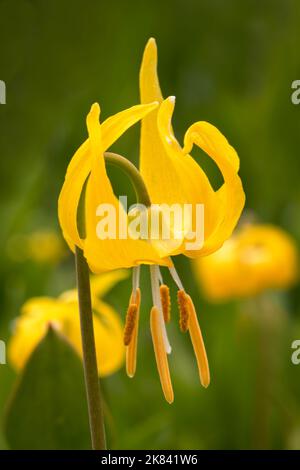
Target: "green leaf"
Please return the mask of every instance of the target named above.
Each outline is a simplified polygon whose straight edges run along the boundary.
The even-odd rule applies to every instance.
[[[13,449],[90,449],[90,439],[82,362],[71,345],[50,326],[48,332],[32,354],[17,384],[7,410],[5,424],[5,432],[8,444]]]

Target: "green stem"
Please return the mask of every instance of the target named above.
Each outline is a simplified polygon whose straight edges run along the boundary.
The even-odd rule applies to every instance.
[[[148,208],[151,204],[150,197],[147,190],[146,186],[142,178],[140,173],[133,163],[132,163],[124,157],[118,154],[110,152],[105,152],[104,154],[105,162],[113,165],[117,167],[123,171],[129,178],[134,188],[137,198],[137,202],[144,205]]]
[[[102,450],[106,449],[106,443],[102,404],[100,384],[98,376],[94,331],[93,326],[93,317],[91,299],[89,273],[89,269],[81,249],[76,247],[75,253],[77,280],[79,306],[82,344],[84,373],[88,407],[90,428],[93,450]]]
[[[90,429],[93,449],[98,450],[106,449],[106,442],[100,384],[98,374],[93,322],[93,318],[88,264],[81,249],[76,246],[75,253],[79,307],[83,356],[83,361],[89,416]],[[106,162],[114,165],[123,170],[130,179],[136,193],[138,202],[148,207],[151,203],[145,184],[137,168],[129,161],[125,158],[117,154],[107,152],[104,156]],[[85,229],[85,184],[80,199],[77,214],[77,225],[80,236],[83,240],[86,236]]]

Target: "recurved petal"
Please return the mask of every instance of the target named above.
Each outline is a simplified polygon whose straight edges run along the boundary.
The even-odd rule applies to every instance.
[[[102,152],[95,151],[99,147],[96,145],[92,160],[91,173],[86,188],[86,196],[85,200],[86,204],[86,237],[84,243],[84,253],[87,260],[92,271],[97,273],[136,265],[143,262],[170,265],[168,260],[162,260],[148,241],[134,240],[128,237],[126,225],[127,219],[127,214],[124,209],[115,196],[109,179],[106,172],[104,157]],[[95,141],[99,138],[98,127],[100,127],[99,120],[95,114],[89,124],[89,131],[90,139]]]
[[[77,225],[77,209],[84,184],[90,172],[91,162],[91,157],[89,149],[89,145],[82,145],[71,161],[68,168],[65,180],[60,193],[58,201],[58,215],[61,228],[65,239],[72,251],[74,251],[74,244],[82,248],[82,241],[79,235]]]
[[[134,106],[112,116],[105,120],[101,126],[99,123],[100,107],[97,103],[93,104],[87,118],[87,126],[89,129],[89,137],[79,148],[74,155],[68,167],[65,180],[59,197],[58,208],[59,219],[63,234],[70,248],[74,251],[74,244],[83,248],[83,242],[78,232],[77,223],[77,214],[78,206],[83,187],[91,171],[93,164],[93,156],[99,156],[100,161],[98,165],[105,169],[103,154],[126,130],[144,117],[158,106],[157,102]]]
[[[183,215],[185,209],[184,205],[187,204],[191,214],[181,218],[184,220],[182,234],[182,243],[172,254],[185,253],[185,238],[188,232],[196,229],[196,214],[200,204],[204,204],[204,229],[206,237],[213,231],[214,224],[220,210],[218,203],[219,198],[213,190],[205,173],[192,157],[185,155],[173,133],[171,122],[175,104],[175,97],[168,97],[160,106],[155,127],[150,128],[147,118],[143,121],[142,128],[141,153],[141,171],[149,192],[151,200],[155,203],[172,205],[179,204]]]
[[[83,247],[82,240],[79,234],[77,224],[77,211],[80,198],[85,183],[90,173],[92,161],[92,155],[102,151],[101,130],[100,125],[93,134],[93,141],[89,139],[81,145],[73,157],[68,167],[65,180],[58,201],[58,212],[59,220],[63,233],[65,239],[73,252],[74,246]],[[100,110],[98,103],[94,103],[87,117],[87,126],[91,128],[95,119],[99,120]],[[98,149],[96,148],[98,144]]]
[[[140,84],[141,102],[146,103],[157,100],[157,101],[162,102],[163,98],[161,93],[159,81],[157,73],[157,49],[156,42],[154,38],[150,38],[147,43],[144,52],[141,66],[140,71]]]
[[[216,211],[217,216],[215,219],[213,228],[206,240],[204,245],[203,254],[214,251],[220,247],[230,236],[238,221],[245,203],[245,196],[241,180],[238,174],[239,166],[239,158],[236,152],[221,132],[214,126],[207,122],[202,121],[194,124],[188,129],[185,135],[183,153],[188,154],[192,149],[194,143],[211,157],[217,165],[223,176],[224,183],[216,193],[218,197],[217,205],[222,210]],[[189,253],[193,257],[193,253]]]
[[[154,100],[149,100],[146,104],[142,104],[133,106],[118,113],[108,118],[101,124],[103,151],[106,151],[124,132],[139,121],[158,107],[158,102]]]

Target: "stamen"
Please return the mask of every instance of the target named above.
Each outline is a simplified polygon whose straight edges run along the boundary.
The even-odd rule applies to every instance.
[[[137,266],[133,268],[132,273],[132,293],[134,294],[134,298],[136,293],[136,292],[139,287],[140,279],[140,266]]]
[[[166,354],[170,354],[172,350],[169,342],[165,324],[162,308],[159,286],[159,276],[158,272],[159,268],[157,265],[151,265],[150,267],[151,283],[153,302],[154,306],[157,307],[158,310],[160,314],[161,329],[162,329],[163,336]]]
[[[166,401],[171,404],[173,402],[174,398],[173,390],[170,375],[168,363],[167,356],[165,348],[162,327],[161,329],[160,313],[157,307],[153,307],[151,311],[150,321],[152,338],[156,361],[162,388]]]
[[[169,271],[173,279],[179,290],[183,290],[184,292],[184,288],[179,276],[174,266],[173,266],[169,268]]]
[[[161,284],[163,284],[163,279],[160,268],[159,267],[158,265],[157,268],[157,272],[160,285]]]
[[[130,303],[127,311],[125,324],[124,333],[124,345],[127,346],[130,344],[132,337],[133,331],[135,326],[138,307],[136,303]]]
[[[190,296],[186,294],[187,300],[187,305],[189,312],[189,331],[191,339],[197,362],[200,378],[201,383],[206,389],[210,382],[210,374],[208,361],[204,343],[200,327],[198,321],[194,305],[192,300]]]
[[[137,354],[138,330],[139,320],[139,316],[141,297],[141,293],[139,288],[137,288],[135,296],[135,301],[137,306],[137,310],[135,322],[131,337],[131,340],[129,344],[126,348],[126,370],[127,374],[131,379],[135,374],[136,370]],[[133,293],[130,301],[132,301]]]
[[[166,323],[170,322],[171,315],[171,304],[169,288],[167,285],[163,284],[160,287],[160,294],[162,309],[165,323]]]
[[[179,290],[177,293],[178,304],[179,308],[180,316],[179,322],[181,331],[184,332],[188,331],[189,325],[189,311],[188,296],[183,290]]]

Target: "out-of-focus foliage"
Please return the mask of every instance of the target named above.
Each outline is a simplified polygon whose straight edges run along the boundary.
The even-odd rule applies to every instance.
[[[156,37],[159,49],[159,74],[164,93],[177,96],[174,127],[178,138],[193,121],[206,120],[216,125],[236,148],[241,160],[241,174],[249,206],[261,221],[282,226],[300,243],[300,190],[299,179],[300,108],[291,103],[291,81],[300,78],[300,59],[298,48],[300,5],[297,0],[185,0],[147,1],[51,0],[0,0],[0,79],[7,83],[7,105],[0,105],[1,247],[0,260],[0,339],[9,339],[13,320],[26,300],[34,296],[55,296],[74,285],[74,263],[71,255],[64,258],[58,266],[38,262],[34,259],[16,260],[11,254],[17,236],[43,230],[59,231],[57,220],[57,199],[67,164],[74,151],[86,136],[84,117],[94,101],[100,101],[103,118],[138,102],[138,73],[143,47],[150,36]],[[272,313],[263,324],[259,323],[261,304],[239,306],[234,303],[212,306],[207,303],[192,275],[189,260],[178,259],[177,264],[181,277],[195,301],[205,337],[213,381],[207,390],[201,389],[191,348],[186,337],[178,332],[176,306],[172,312],[171,336],[173,351],[170,359],[176,401],[170,406],[164,402],[155,367],[149,329],[149,312],[151,305],[148,273],[143,269],[141,314],[137,376],[130,381],[123,370],[102,381],[107,403],[106,417],[110,446],[116,448],[296,448],[300,448],[300,367],[291,363],[291,342],[300,337],[300,292],[298,287],[272,300]],[[131,288],[129,281],[115,287],[105,298],[123,317]],[[138,157],[138,126],[123,137],[114,148],[136,162]],[[1,415],[16,377],[9,364],[0,366],[0,409]],[[125,178],[116,170],[109,169],[117,194],[127,194],[133,202],[134,195]],[[207,171],[216,187],[220,182],[220,175],[208,158],[196,151],[194,155]],[[1,432],[0,448],[8,446]]]
[[[68,342],[50,327],[45,337],[31,356],[17,384],[6,412],[5,423],[5,428],[7,439],[12,449],[82,449],[89,448],[90,444],[89,428],[87,416],[87,407],[85,401],[85,392],[81,362],[78,356]]]

